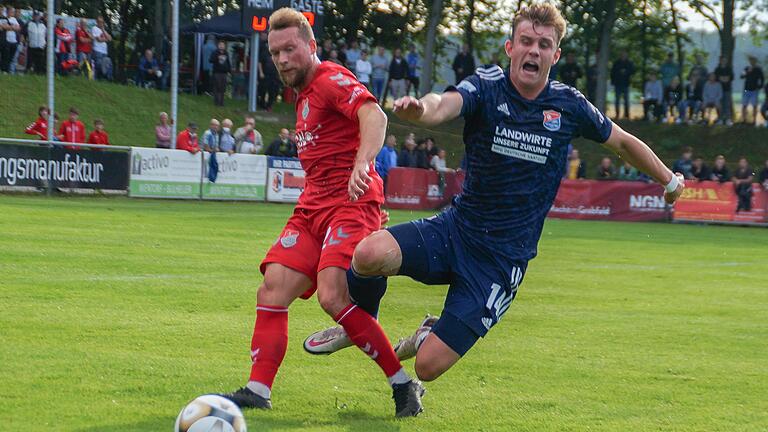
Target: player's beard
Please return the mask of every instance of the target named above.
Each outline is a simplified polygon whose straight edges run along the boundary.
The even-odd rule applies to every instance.
[[[307,74],[307,70],[302,68],[293,68],[293,76],[290,78],[286,77],[282,72],[278,71],[278,75],[283,84],[289,87],[294,88],[298,87],[305,79]]]

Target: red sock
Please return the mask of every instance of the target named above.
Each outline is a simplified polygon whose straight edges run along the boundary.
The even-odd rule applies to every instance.
[[[354,343],[376,362],[388,377],[392,376],[402,369],[402,366],[396,355],[392,346],[380,325],[372,316],[354,304],[349,304],[333,319],[344,328],[347,334]]]
[[[283,360],[286,353],[288,341],[288,308],[281,306],[257,305],[257,315],[251,343],[251,351],[252,365],[249,379],[260,383],[271,388],[279,367]]]

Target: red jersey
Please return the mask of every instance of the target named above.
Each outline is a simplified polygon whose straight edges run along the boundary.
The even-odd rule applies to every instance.
[[[87,143],[89,144],[110,145],[109,140],[108,134],[104,131],[95,130],[89,135]]]
[[[78,27],[76,31],[76,48],[78,53],[91,53],[92,49],[92,39],[88,31]]]
[[[76,143],[85,143],[86,137],[86,133],[84,124],[80,120],[73,121],[67,120],[62,122],[59,133],[61,140],[65,142]]]
[[[356,155],[360,145],[360,131],[357,114],[360,107],[367,102],[376,102],[375,98],[356,78],[348,69],[331,62],[323,62],[318,67],[310,84],[299,93],[296,105],[296,131],[298,155],[306,175],[305,189],[299,199],[298,207],[313,209],[337,206],[349,201],[348,184]],[[358,201],[384,203],[382,182],[371,162],[369,174],[374,180],[369,185],[370,187]]]
[[[34,135],[38,136],[41,140],[47,140],[47,119],[40,117],[31,124],[26,127],[25,132],[27,134]]]
[[[56,53],[68,53],[70,50],[69,46],[73,38],[71,34],[68,29],[56,27],[55,29],[56,43]]]
[[[176,142],[176,149],[181,150],[185,150],[189,152],[194,154],[200,150],[199,148],[197,135],[191,137],[188,130],[185,130],[178,134]]]

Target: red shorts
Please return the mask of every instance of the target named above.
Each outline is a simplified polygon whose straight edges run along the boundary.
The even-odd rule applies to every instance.
[[[341,206],[312,210],[297,207],[277,240],[270,249],[260,266],[260,271],[264,275],[268,263],[277,263],[302,273],[312,279],[312,287],[300,297],[304,299],[311,297],[317,288],[317,273],[326,268],[331,267],[349,268],[354,250],[358,243],[368,235],[380,229],[380,205],[375,202],[367,202],[359,203],[349,202]]]

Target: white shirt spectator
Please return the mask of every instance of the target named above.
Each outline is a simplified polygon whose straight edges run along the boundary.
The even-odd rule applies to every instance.
[[[355,73],[358,79],[361,83],[366,84],[370,83],[370,75],[372,71],[372,64],[367,60],[360,59],[356,61]]]
[[[44,48],[46,45],[46,37],[47,39],[46,26],[42,22],[38,22],[30,21],[27,27],[28,39],[29,48]]]
[[[6,42],[10,44],[14,44],[18,43],[17,32],[12,30],[5,31]],[[19,24],[15,17],[7,17],[7,24],[12,27],[19,28]]]
[[[449,169],[448,169],[446,165],[446,161],[445,159],[441,159],[438,155],[434,155],[431,160],[430,164],[432,168],[439,172],[444,172],[453,171]]]
[[[97,26],[93,26],[91,30],[91,34],[93,38],[93,43],[92,47],[93,51],[106,55],[108,52],[107,42],[97,40],[103,35],[104,31]]]
[[[656,100],[657,102],[661,102],[663,98],[663,90],[661,82],[658,79],[654,81],[646,81],[644,88],[644,96],[645,100]]]

